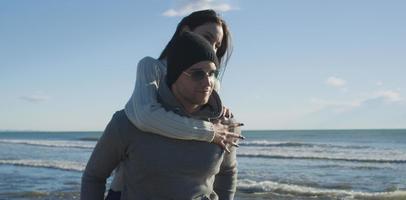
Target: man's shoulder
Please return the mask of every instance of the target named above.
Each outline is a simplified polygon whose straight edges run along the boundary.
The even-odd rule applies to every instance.
[[[116,111],[114,115],[113,114],[113,119],[117,126],[121,133],[122,132],[124,134],[130,132],[139,132],[140,130],[131,123],[124,110],[123,108],[122,110]]]
[[[129,138],[141,138],[146,136],[149,137],[156,137],[161,138],[161,136],[160,135],[143,131],[141,130],[130,121],[124,109],[117,111],[114,113],[112,121],[114,121],[114,123],[121,135],[129,140],[131,139]],[[164,139],[165,137],[162,136]]]

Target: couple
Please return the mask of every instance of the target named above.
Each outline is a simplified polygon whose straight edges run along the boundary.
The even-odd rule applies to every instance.
[[[221,60],[229,49],[229,35],[227,27],[214,11],[210,10],[194,12],[182,20],[175,34],[164,50],[159,61],[149,58],[143,58],[138,66],[136,86],[132,97],[124,110],[116,112],[97,144],[84,172],[82,180],[81,199],[104,199],[105,182],[115,168],[119,167],[114,178],[108,198],[127,199],[232,199],[234,195],[236,186],[236,156],[235,151],[236,139],[242,137],[239,133],[238,128],[230,113],[224,112],[224,108],[214,88],[219,86],[217,78]]]

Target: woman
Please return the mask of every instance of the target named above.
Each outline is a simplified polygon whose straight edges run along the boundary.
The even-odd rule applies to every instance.
[[[138,64],[136,83],[132,96],[125,107],[125,112],[129,120],[138,128],[143,131],[160,135],[171,138],[183,140],[193,140],[211,142],[228,151],[227,145],[236,145],[233,139],[243,137],[228,130],[243,124],[238,123],[231,125],[224,125],[220,123],[213,123],[201,120],[180,116],[170,111],[166,111],[157,101],[157,92],[159,85],[166,73],[166,60],[167,54],[176,37],[185,31],[190,31],[202,36],[208,41],[213,48],[221,65],[220,70],[220,78],[225,70],[227,63],[232,51],[231,38],[230,33],[226,24],[218,15],[214,10],[203,10],[194,12],[182,19],[177,28],[173,36],[162,52],[158,60],[148,57],[143,58]],[[119,199],[120,192],[122,187],[120,170],[118,169],[115,174],[107,199]],[[233,115],[226,109],[224,118],[229,118]],[[216,90],[219,90],[219,81],[216,82]]]
[[[228,128],[220,124],[214,124],[200,120],[196,120],[179,116],[172,112],[167,112],[157,101],[157,89],[162,78],[166,73],[166,60],[167,52],[176,37],[183,31],[190,31],[199,34],[209,41],[217,55],[218,59],[221,64],[220,71],[220,76],[222,76],[225,70],[227,62],[231,54],[232,49],[230,33],[226,24],[218,15],[214,10],[203,10],[194,12],[184,18],[178,25],[176,31],[171,39],[162,52],[158,60],[148,57],[143,58],[138,64],[136,83],[132,96],[125,107],[125,112],[130,121],[141,130],[176,139],[205,141],[215,143],[226,149],[227,137],[242,137],[238,135],[228,132]],[[232,116],[228,110],[225,117]],[[219,88],[219,82],[217,82],[217,91]],[[155,123],[158,119],[160,123]],[[237,126],[243,124],[235,124]]]

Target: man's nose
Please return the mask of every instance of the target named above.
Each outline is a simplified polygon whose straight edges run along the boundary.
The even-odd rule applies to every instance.
[[[206,74],[202,80],[200,82],[202,86],[207,87],[211,86],[213,81],[213,77],[209,76]]]

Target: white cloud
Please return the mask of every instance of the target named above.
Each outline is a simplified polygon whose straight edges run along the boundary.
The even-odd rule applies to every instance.
[[[198,10],[211,9],[221,12],[226,12],[237,8],[232,7],[230,4],[219,1],[211,0],[187,0],[185,1],[178,1],[178,5],[174,8],[169,9],[164,12],[163,13],[164,16],[172,17],[177,16],[184,16],[190,14],[190,13]]]
[[[355,109],[364,105],[367,105],[372,101],[380,102],[380,104],[387,103],[395,103],[403,101],[403,100],[400,93],[392,90],[387,90],[383,91],[379,91],[369,95],[363,98],[361,98],[345,101],[338,101],[326,100],[318,98],[314,98],[310,99],[310,103],[312,103],[315,108],[312,112],[317,112],[321,110],[330,110],[336,113],[346,112]]]
[[[35,103],[40,102],[46,101],[50,98],[48,96],[42,95],[30,95],[28,96],[21,96],[20,99],[22,99],[22,100]]]
[[[346,80],[332,76],[330,77],[326,80],[326,84],[327,84],[334,87],[339,88],[343,88],[346,84]]]
[[[327,100],[316,98],[312,98],[310,101],[312,104],[316,106],[316,109],[312,112],[314,112],[325,109],[330,109],[334,112],[340,113],[341,112],[349,111],[357,107],[361,106],[361,105],[363,101],[358,99],[350,101],[335,101]]]
[[[383,82],[381,81],[377,81],[376,84],[378,86],[382,86],[383,84]]]
[[[383,91],[377,92],[376,97],[377,98],[382,98],[387,102],[398,102],[402,100],[400,93],[395,91],[389,90],[385,90],[387,91]]]

